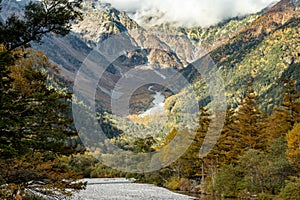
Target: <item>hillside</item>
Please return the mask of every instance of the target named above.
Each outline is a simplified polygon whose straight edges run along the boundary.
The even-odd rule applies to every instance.
[[[124,12],[119,11],[113,8],[108,4],[104,4],[98,1],[85,1],[82,9],[84,14],[82,22],[73,25],[72,32],[67,37],[61,38],[53,37],[44,39],[41,45],[34,44],[35,48],[43,49],[45,53],[51,60],[59,65],[61,70],[61,76],[64,78],[65,82],[72,83],[78,70],[88,55],[107,39],[116,35],[121,34],[126,44],[126,48],[140,49],[138,51],[128,52],[106,70],[103,81],[100,81],[97,93],[97,99],[100,110],[110,110],[110,101],[113,90],[118,80],[127,72],[131,69],[142,65],[154,65],[160,69],[169,68],[181,71],[187,67],[193,60],[196,52],[198,57],[220,46],[242,30],[245,25],[249,24],[260,15],[253,15],[243,18],[236,18],[214,27],[204,28],[193,28],[187,29],[174,27],[169,24],[164,24],[160,26],[154,26],[148,29],[141,27]],[[150,106],[153,99],[153,94],[147,90],[147,86],[139,89],[133,96],[130,109],[132,113],[140,113]],[[169,92],[164,91],[165,96],[170,96]]]
[[[191,81],[196,78],[193,70],[189,64],[193,61],[195,52],[200,48],[202,52],[197,52],[198,57],[209,52],[211,57],[220,69],[226,85],[226,95],[229,103],[235,105],[243,95],[244,85],[250,79],[254,79],[254,87],[259,93],[263,107],[270,109],[280,101],[282,94],[278,86],[281,78],[295,76],[299,59],[299,39],[298,35],[299,23],[299,11],[295,2],[283,0],[271,8],[259,14],[230,20],[214,27],[204,28],[177,28],[169,24],[144,28],[140,26],[125,13],[110,7],[110,5],[97,2],[86,2],[83,9],[85,14],[83,21],[73,26],[74,36],[79,38],[78,43],[72,48],[88,46],[87,49],[94,48],[105,39],[116,34],[124,33],[128,36],[129,44],[144,51],[127,54],[125,60],[115,65],[115,69],[107,73],[106,78],[111,77],[108,85],[101,85],[98,96],[105,108],[109,109],[110,92],[114,87],[115,82],[120,79],[122,74],[134,66],[158,63],[160,67],[170,67],[182,71]],[[132,104],[133,113],[142,111],[151,104],[153,94],[142,88],[137,94],[147,94],[145,95],[132,95],[137,99]],[[204,84],[200,82],[195,82],[195,87],[198,88],[199,100],[203,106],[207,103],[206,91],[202,89]],[[80,56],[69,55],[71,60]],[[56,60],[63,66],[67,66],[60,60]],[[50,57],[60,58],[50,54]]]
[[[253,81],[253,87],[260,97],[260,104],[265,108],[270,110],[282,100],[283,94],[281,87],[283,78],[291,78],[297,80],[299,85],[299,59],[300,45],[299,28],[300,11],[297,5],[290,1],[284,0],[275,5],[248,25],[243,27],[240,32],[227,42],[214,50],[211,51],[210,55],[219,69],[225,83],[227,100],[229,104],[236,105],[244,95],[244,91],[248,81]],[[205,83],[198,78],[191,64],[190,66],[184,69],[183,73],[192,80],[194,80],[195,88],[198,88],[199,101],[207,99],[207,91],[203,90]],[[205,100],[204,104],[209,103]]]
[[[225,80],[228,99],[234,102],[238,101],[240,95],[242,95],[243,88],[238,86],[244,85],[248,80],[252,79],[254,83],[253,86],[258,93],[265,108],[270,108],[279,103],[283,93],[277,87],[284,78],[289,78],[300,79],[297,77],[298,71],[300,46],[299,27],[300,11],[297,6],[293,1],[283,0],[270,9],[250,25],[245,27],[243,31],[225,45],[217,49],[210,54],[221,70]]]
[[[299,39],[298,35],[299,23],[299,16],[298,1],[283,0],[271,8],[254,15],[229,20],[218,25],[206,28],[197,27],[191,28],[185,28],[175,27],[171,24],[165,24],[144,28],[139,25],[124,12],[119,11],[109,5],[96,1],[85,1],[83,7],[84,16],[82,21],[73,25],[72,33],[63,38],[55,37],[45,38],[42,45],[32,44],[36,48],[43,49],[45,53],[53,62],[58,64],[64,81],[69,83],[70,90],[78,69],[90,53],[109,37],[122,33],[127,47],[138,49],[127,53],[117,61],[105,72],[104,79],[105,84],[100,85],[97,94],[100,109],[109,110],[111,95],[117,81],[127,72],[131,69],[142,65],[154,65],[160,68],[170,68],[181,71],[190,81],[199,80],[198,74],[193,70],[192,61],[208,53],[219,68],[226,84],[226,95],[229,103],[235,105],[243,94],[243,85],[250,79],[254,79],[254,86],[261,97],[263,106],[270,109],[277,104],[282,97],[280,90],[277,86],[282,78],[294,76],[299,62]],[[131,102],[131,113],[139,113],[145,110],[151,103],[154,95],[144,87],[135,93]],[[195,81],[195,87],[198,91],[200,105],[205,105],[210,101],[204,89],[204,83]],[[20,10],[24,2],[12,2],[5,13],[12,13]],[[172,104],[172,99],[166,100]],[[167,97],[171,93],[165,93]]]

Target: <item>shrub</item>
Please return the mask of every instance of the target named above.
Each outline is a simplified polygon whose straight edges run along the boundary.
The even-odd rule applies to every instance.
[[[292,180],[288,182],[284,189],[283,189],[279,195],[280,199],[285,200],[300,200],[300,178],[293,178]]]
[[[180,188],[180,179],[177,177],[172,177],[171,180],[168,181],[164,186],[169,189],[174,190],[179,190]]]

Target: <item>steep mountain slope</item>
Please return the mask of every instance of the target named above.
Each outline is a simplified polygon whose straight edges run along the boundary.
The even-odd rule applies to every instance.
[[[263,107],[270,109],[274,106],[281,100],[283,93],[279,86],[284,78],[292,78],[298,80],[298,85],[300,80],[299,73],[300,39],[299,33],[300,25],[300,14],[299,5],[293,1],[283,0],[277,4],[255,20],[249,25],[244,27],[241,32],[226,43],[210,53],[210,55],[217,65],[223,77],[225,83],[227,100],[231,104],[235,105],[243,95],[246,84],[249,80],[253,81],[253,87],[259,95],[261,99],[260,101]],[[198,88],[199,100],[207,99],[207,93],[204,89],[204,82],[200,80],[195,82],[195,88]],[[188,77],[195,80],[195,72],[192,66],[185,68],[183,73]]]
[[[86,58],[108,38],[119,34],[123,37],[122,42],[134,50],[123,54],[109,66],[103,75],[104,79],[100,81],[96,96],[100,104],[101,109],[109,110],[112,92],[117,82],[127,72],[140,66],[153,66],[162,69],[173,69],[181,71],[191,82],[196,80],[195,87],[198,91],[200,105],[206,105],[209,101],[203,82],[197,81],[199,77],[193,68],[191,62],[208,52],[214,61],[220,69],[226,84],[226,94],[230,103],[235,104],[242,94],[243,89],[242,85],[249,79],[254,79],[254,85],[262,97],[266,97],[270,102],[271,106],[277,103],[281,96],[276,86],[279,79],[285,76],[292,76],[294,70],[299,62],[299,42],[298,38],[299,20],[299,1],[290,0],[283,0],[271,8],[259,14],[233,19],[214,27],[204,28],[197,27],[191,28],[177,28],[169,24],[144,28],[140,26],[125,13],[112,8],[109,4],[104,4],[99,1],[90,0],[84,2],[83,9],[84,14],[83,21],[73,25],[73,32],[64,38],[52,37],[45,38],[42,45],[32,44],[35,48],[44,50],[51,60],[60,66],[61,74],[65,81],[72,84],[78,70]],[[136,91],[131,102],[131,109],[133,113],[139,113],[152,103],[154,93],[149,92],[147,85]],[[12,0],[6,15],[20,9],[26,1],[19,2]],[[171,106],[174,102],[170,99],[167,99]],[[158,90],[164,90],[161,86]],[[165,93],[167,97],[171,93]]]
[[[177,55],[172,53],[172,48],[167,44],[163,42],[154,34],[146,30],[140,26],[128,16],[125,12],[121,12],[112,7],[108,4],[102,4],[101,2],[93,1],[85,1],[83,8],[84,14],[83,21],[79,22],[78,24],[74,24],[73,29],[74,32],[79,34],[91,47],[95,47],[100,44],[110,36],[122,34],[126,35],[130,41],[130,44],[138,49],[150,50],[144,54],[145,58],[150,64],[157,63],[162,67],[170,67],[183,68],[182,60],[177,57]],[[161,57],[168,58],[168,63],[164,63]],[[135,63],[135,65],[140,64],[144,64],[142,63]]]
[[[110,51],[114,51],[120,47],[124,48],[124,53],[119,58],[112,62],[103,75],[105,81],[101,80],[100,79],[97,96],[105,110],[109,110],[112,94],[117,82],[128,72],[132,69],[139,69],[136,67],[146,66],[151,68],[156,67],[164,69],[172,68],[176,70],[183,69],[185,61],[178,57],[167,44],[161,41],[158,37],[151,33],[146,31],[130,18],[128,16],[125,12],[121,12],[111,7],[107,4],[103,4],[96,1],[85,1],[83,7],[84,14],[83,21],[73,25],[73,31],[83,39],[89,46],[95,50],[103,49],[106,41],[109,37],[114,38],[117,45],[115,48],[109,45]],[[138,113],[136,112],[143,111],[150,104],[153,99],[152,94],[148,89],[149,86],[143,86],[134,94],[130,106],[131,112]]]
[[[126,35],[128,41],[128,45],[143,50],[139,52],[132,52],[124,55],[122,63],[114,63],[111,70],[105,76],[114,81],[105,81],[110,84],[100,85],[99,97],[105,105],[104,108],[108,108],[110,95],[116,83],[127,71],[136,66],[147,65],[155,66],[161,68],[171,68],[184,71],[184,73],[189,73],[189,67],[186,68],[195,58],[215,49],[220,46],[241,31],[247,25],[258,18],[259,15],[253,15],[240,19],[233,19],[223,23],[216,27],[202,28],[193,28],[187,29],[174,27],[170,24],[163,24],[159,26],[148,27],[147,30],[140,26],[125,13],[112,8],[109,4],[105,4],[95,1],[86,1],[83,8],[84,12],[84,17],[83,21],[73,26],[73,31],[83,39],[89,47],[93,48],[97,47],[104,41],[111,36],[122,34]],[[130,103],[135,113],[142,110],[150,104],[153,99],[152,95],[145,87],[132,96],[135,100]],[[139,107],[135,111],[134,107]]]
[[[231,41],[211,54],[214,60],[223,71],[227,86],[228,97],[233,101],[237,101],[239,94],[242,94],[242,88],[237,86],[245,83],[248,79],[253,79],[254,83],[254,87],[261,97],[263,104],[270,107],[276,105],[282,96],[281,91],[273,91],[268,90],[279,84],[283,78],[288,78],[293,74],[295,79],[299,80],[298,73],[290,71],[291,68],[298,69],[293,67],[299,64],[300,40],[299,32],[300,12],[298,5],[294,1],[282,0],[247,27]]]
[[[124,54],[109,67],[103,75],[104,80],[100,81],[97,93],[100,109],[109,110],[112,92],[118,80],[127,72],[133,68],[146,65],[154,67],[179,70],[183,70],[195,57],[195,51],[199,55],[216,48],[235,34],[245,25],[257,18],[257,15],[250,16],[243,19],[234,19],[216,27],[212,27],[204,29],[197,28],[191,29],[176,28],[167,24],[153,27],[147,30],[140,26],[128,16],[125,12],[121,12],[113,8],[108,4],[104,4],[98,1],[85,1],[83,5],[83,21],[73,25],[72,33],[64,38],[46,38],[41,46],[34,45],[38,48],[42,48],[45,52],[53,61],[61,66],[61,75],[69,82],[73,82],[75,76],[77,71],[81,65],[94,49],[101,48],[102,43],[108,38],[117,35],[122,35],[123,44],[126,43],[126,46],[136,50]],[[132,113],[137,113],[145,110],[152,102],[154,93],[149,91],[147,86],[141,88],[132,95],[131,108]],[[164,94],[168,96],[171,94],[165,91]],[[160,90],[163,88],[159,87],[155,90]],[[199,48],[204,51],[199,53]]]

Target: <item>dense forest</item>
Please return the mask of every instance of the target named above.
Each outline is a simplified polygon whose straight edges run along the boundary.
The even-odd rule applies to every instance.
[[[228,108],[224,127],[217,143],[209,154],[203,158],[198,155],[213,117],[208,109],[202,107],[198,122],[199,127],[191,145],[183,155],[169,166],[155,172],[137,174],[120,172],[110,169],[99,163],[90,155],[73,156],[70,161],[78,171],[84,170],[87,177],[106,177],[125,176],[129,178],[133,177],[139,182],[153,183],[174,190],[193,192],[208,195],[213,198],[266,199],[300,199],[299,189],[300,157],[299,145],[300,95],[296,88],[296,81],[288,79],[282,79],[279,84],[283,87],[284,97],[279,106],[275,106],[271,113],[259,106],[260,99],[252,87],[253,82],[249,81],[246,87],[244,95],[237,108]],[[152,137],[136,140],[130,148],[136,152],[149,152],[161,149],[165,145],[166,145],[178,134],[176,129],[172,129],[162,142],[155,141]],[[94,161],[94,165],[89,164]]]
[[[249,81],[244,98],[240,101],[239,105],[236,109],[228,108],[225,124],[223,128],[221,136],[218,142],[210,153],[202,159],[199,156],[199,150],[208,128],[211,117],[208,111],[204,109],[199,119],[200,127],[192,144],[182,157],[180,158],[170,166],[152,174],[148,174],[138,175],[138,180],[152,182],[176,190],[182,190],[198,192],[215,196],[216,198],[227,197],[233,197],[243,199],[249,199],[253,198],[264,199],[300,199],[299,188],[299,160],[300,156],[299,145],[300,96],[295,87],[295,80],[282,80],[282,86],[285,92],[283,101],[270,114],[258,106],[259,99],[256,93],[251,86],[253,82]],[[172,138],[176,132],[172,132],[167,136],[166,140]]]

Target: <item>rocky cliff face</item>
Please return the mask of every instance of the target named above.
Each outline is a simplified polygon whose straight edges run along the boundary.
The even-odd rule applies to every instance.
[[[258,15],[253,15],[240,19],[233,19],[223,23],[215,27],[203,28],[181,28],[175,27],[170,24],[163,24],[159,26],[148,26],[146,29],[140,26],[128,16],[125,12],[121,12],[113,8],[108,4],[103,4],[97,1],[86,1],[83,6],[84,16],[83,20],[73,26],[73,32],[91,48],[98,48],[106,39],[115,35],[122,35],[126,40],[126,46],[130,46],[130,49],[138,49],[123,54],[121,59],[114,63],[110,70],[106,72],[106,77],[111,77],[109,82],[107,80],[105,85],[100,85],[99,97],[107,100],[103,102],[108,102],[111,92],[115,86],[115,84],[126,72],[135,67],[146,65],[162,69],[167,69],[169,68],[181,71],[190,70],[187,67],[190,63],[220,46],[225,42],[229,40],[242,30],[244,26],[248,25],[258,17]],[[147,94],[142,96],[133,95],[137,99],[141,98],[144,99],[148,98],[150,100],[142,100],[146,107],[152,100],[151,95]],[[108,106],[110,103],[103,103]],[[145,87],[142,91],[147,91]],[[132,104],[135,104],[133,100]]]
[[[297,50],[297,36],[293,33],[294,40],[287,40],[286,36],[274,41],[274,45],[267,42],[282,32],[297,28],[296,22],[300,15],[297,1],[284,0],[270,8],[258,14],[230,20],[214,27],[204,28],[197,27],[193,28],[182,28],[174,27],[170,24],[150,26],[146,29],[140,26],[124,12],[120,12],[109,5],[94,1],[86,1],[84,5],[84,17],[83,21],[73,26],[73,36],[78,38],[78,45],[82,41],[86,44],[80,44],[84,49],[95,48],[108,38],[115,35],[122,34],[126,36],[126,45],[139,50],[125,53],[110,69],[105,75],[106,79],[105,84],[99,86],[98,96],[106,107],[109,107],[110,94],[118,80],[129,70],[136,67],[146,65],[162,68],[170,68],[181,71],[188,79],[193,80],[197,76],[189,64],[204,55],[210,52],[214,61],[220,68],[226,84],[226,93],[229,102],[233,104],[239,101],[243,89],[242,85],[250,78],[256,78],[255,86],[261,93],[262,97],[268,97],[274,106],[281,96],[272,97],[271,93],[276,93],[274,88],[277,83],[273,80],[279,80],[291,62],[298,63],[298,56],[291,56],[287,54],[298,51],[288,48],[293,46]],[[134,112],[140,111],[133,108],[136,103],[141,110],[141,101],[146,107],[152,102],[152,95],[144,88],[145,95],[133,95],[138,103],[131,102]],[[201,81],[194,83],[199,90],[199,101],[203,104],[208,103]],[[285,43],[286,49],[276,49],[276,45]],[[268,47],[272,53],[260,50]],[[273,53],[277,59],[282,57],[282,61],[271,58]],[[283,67],[272,67],[277,64],[281,62]],[[69,44],[73,44],[75,40],[69,38]],[[293,27],[287,28],[292,21],[294,23]],[[261,90],[258,86],[267,85]],[[65,66],[72,66],[64,64],[64,69],[70,70]],[[75,57],[71,54],[70,61]],[[72,64],[81,62],[73,61]],[[63,63],[62,59],[57,63]],[[75,45],[70,48],[74,49]]]
[[[122,39],[116,41],[116,46],[125,47],[132,50],[124,51],[115,61],[106,60],[112,64],[103,73],[104,80],[100,81],[96,96],[104,109],[109,110],[111,95],[116,84],[129,70],[145,66],[163,69],[172,69],[184,74],[191,81],[195,81],[195,87],[199,89],[199,101],[207,98],[197,76],[190,64],[196,59],[209,53],[219,68],[226,83],[226,92],[230,103],[237,102],[241,93],[241,86],[249,77],[258,79],[257,85],[267,85],[262,91],[262,95],[272,99],[268,94],[275,92],[274,80],[278,79],[286,73],[291,74],[291,67],[299,62],[299,42],[298,33],[300,12],[299,7],[299,1],[293,0],[283,0],[271,8],[258,14],[247,16],[243,18],[232,19],[213,27],[203,28],[199,27],[189,28],[174,27],[172,24],[150,25],[146,28],[142,27],[125,13],[112,8],[109,4],[104,4],[96,0],[84,1],[83,10],[84,15],[82,21],[74,25],[71,33],[66,37],[62,38],[53,36],[45,38],[42,45],[32,44],[39,49],[43,49],[52,61],[60,66],[61,74],[65,81],[72,84],[78,70],[89,55],[96,49],[103,49],[105,41],[109,38],[122,35]],[[139,109],[132,108],[133,112],[138,112],[151,103],[153,95],[145,88],[140,89],[147,94],[133,95],[138,105]],[[9,9],[4,14],[8,15],[22,7],[25,1],[18,2],[11,0]],[[276,104],[277,100],[273,99],[271,104]],[[111,47],[104,47],[110,50],[115,48]],[[133,99],[130,103],[135,104]]]

